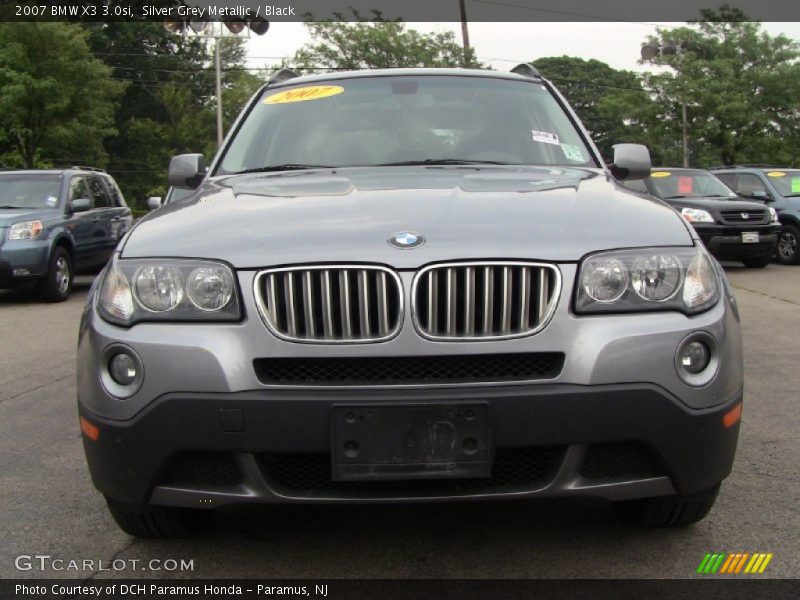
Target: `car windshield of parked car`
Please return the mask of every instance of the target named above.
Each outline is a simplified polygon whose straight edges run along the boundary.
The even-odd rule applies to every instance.
[[[668,199],[691,197],[737,198],[736,194],[725,184],[711,173],[704,172],[670,171],[658,170],[651,173],[650,180],[658,198]]]
[[[53,208],[58,207],[61,176],[56,174],[0,174],[0,208],[6,209],[17,208],[36,209]]]
[[[779,171],[767,171],[767,175],[780,195],[784,197],[800,197],[800,170],[781,170]]]
[[[598,166],[574,124],[547,88],[536,81],[518,81],[492,77],[417,75],[360,77],[305,84],[266,90],[240,126],[216,173],[225,174],[286,168],[364,166],[438,163],[442,164],[485,163],[590,167]]]

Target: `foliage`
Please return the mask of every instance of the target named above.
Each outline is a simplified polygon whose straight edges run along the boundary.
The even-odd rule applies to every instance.
[[[658,57],[657,62],[670,68],[666,72],[645,75],[645,86],[652,90],[656,111],[649,119],[663,147],[673,148],[670,164],[680,164],[680,155],[673,152],[680,147],[681,105],[686,102],[691,165],[708,166],[714,164],[757,163],[797,164],[800,159],[800,136],[797,125],[800,112],[800,46],[783,35],[772,36],[762,31],[759,23],[746,21],[741,11],[724,7],[718,11],[702,10],[703,19],[678,29],[662,30],[648,40],[660,45],[670,40],[680,48],[677,54]]]
[[[337,21],[325,22],[306,21],[306,26],[314,41],[297,51],[292,62],[294,67],[310,71],[327,70],[349,70],[406,67],[462,67],[477,68],[481,66],[476,60],[473,48],[465,52],[463,46],[457,42],[452,32],[424,34],[409,28],[398,20],[384,20],[379,11],[372,11],[372,19],[368,19],[351,7],[352,17],[336,13]]]
[[[600,61],[567,56],[540,58],[532,62],[543,76],[551,80],[576,112],[604,157],[609,160],[613,154],[612,145],[621,142],[646,142],[646,124],[631,118],[631,107],[648,103],[649,99],[636,74],[629,71],[617,70]]]
[[[103,166],[108,158],[103,146],[103,140],[114,134],[114,114],[117,100],[126,86],[110,78],[110,69],[91,55],[85,31],[77,25],[50,23],[0,23],[0,144],[2,163],[8,166],[41,167],[59,161],[76,159]]]

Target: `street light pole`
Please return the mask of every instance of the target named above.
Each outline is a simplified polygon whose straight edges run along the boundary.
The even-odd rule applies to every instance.
[[[217,140],[217,149],[221,148],[223,139],[223,121],[221,73],[221,47],[222,35],[220,31],[220,35],[215,36],[215,62],[216,108]]]
[[[465,61],[470,48],[469,34],[468,28],[465,4],[465,0],[459,0],[461,23],[462,34],[462,38],[464,50],[464,55]]]
[[[661,45],[657,45],[651,42],[643,46],[641,50],[641,55],[644,60],[649,61],[653,61],[657,56],[672,55],[677,54],[680,60],[683,49],[681,45],[668,41]],[[676,69],[681,78],[681,99],[682,121],[682,145],[683,165],[684,169],[689,167],[688,130],[687,105],[686,98],[686,81],[681,70]]]

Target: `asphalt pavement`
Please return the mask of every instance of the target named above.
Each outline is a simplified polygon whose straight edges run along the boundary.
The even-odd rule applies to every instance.
[[[744,331],[746,402],[736,463],[710,515],[698,525],[676,530],[640,530],[619,523],[607,502],[586,499],[471,504],[356,507],[285,507],[226,511],[216,517],[210,531],[198,538],[176,541],[134,540],[118,530],[106,511],[102,497],[93,489],[84,461],[76,413],[75,354],[79,318],[92,278],[80,277],[69,302],[45,305],[19,292],[0,292],[0,578],[66,577],[83,579],[116,577],[401,578],[524,578],[533,577],[588,578],[692,578],[706,552],[766,552],[775,554],[763,577],[797,577],[800,572],[800,410],[800,268],[771,265],[762,271],[726,266],[740,305]],[[192,561],[192,570],[174,570],[171,561]],[[50,556],[48,560],[19,557]]]

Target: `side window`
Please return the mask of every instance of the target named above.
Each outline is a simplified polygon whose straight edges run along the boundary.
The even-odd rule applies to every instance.
[[[88,186],[84,177],[80,176],[76,176],[71,179],[70,184],[69,201],[71,202],[76,199],[89,198],[93,205],[93,198],[89,190]]]
[[[736,182],[738,176],[734,173],[714,173],[715,176],[722,181],[729,187],[735,191],[738,191],[738,186]]]
[[[762,192],[766,195],[767,191],[765,186],[758,177],[752,174],[743,173],[739,175],[736,187],[737,187],[736,192],[745,196],[749,196],[753,194],[753,192]]]
[[[631,180],[621,182],[623,186],[633,191],[641,193],[648,193],[647,187],[643,180]]]
[[[121,191],[115,181],[110,177],[106,177],[105,180],[106,186],[110,193],[113,206],[120,207],[126,207],[127,205],[122,195]]]
[[[110,199],[103,183],[97,176],[87,177],[89,184],[89,189],[93,199],[95,208],[108,208],[114,206]]]

